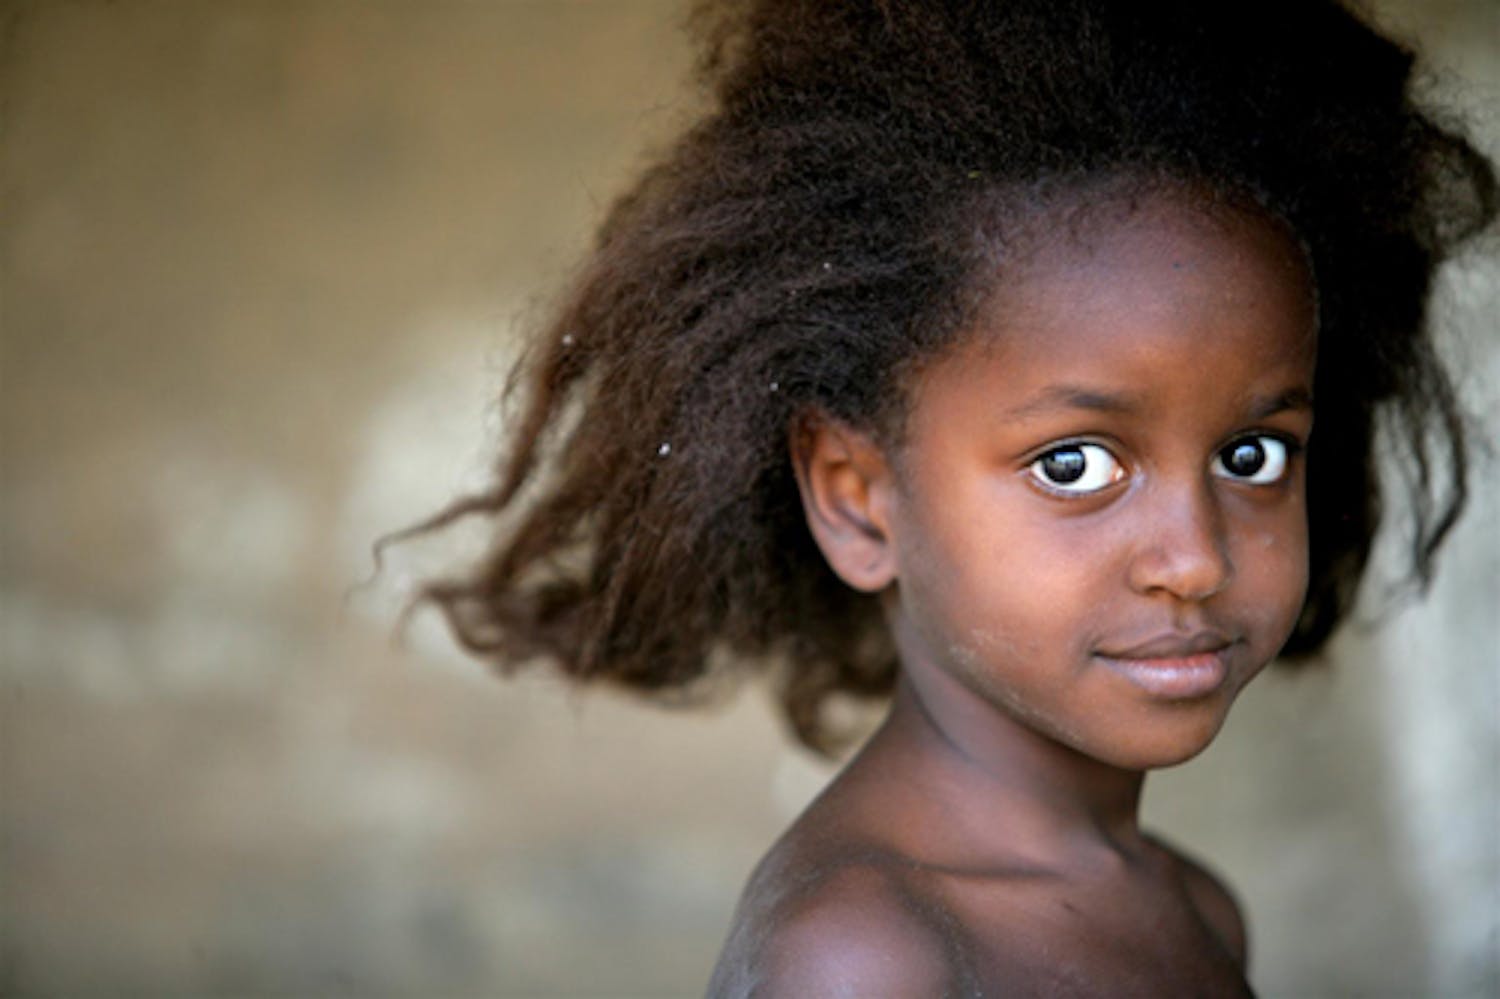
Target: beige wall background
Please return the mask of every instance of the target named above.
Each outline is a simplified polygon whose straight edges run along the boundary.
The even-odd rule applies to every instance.
[[[374,586],[347,594],[370,571],[369,543],[480,481],[498,420],[491,404],[522,320],[556,287],[607,203],[650,149],[692,115],[678,3],[478,0],[14,0],[0,5],[0,911],[0,992],[8,994],[666,996],[700,992],[747,870],[829,773],[790,747],[756,692],[715,713],[682,714],[572,691],[544,675],[501,683],[451,650],[434,621],[418,617],[404,647],[391,641],[394,613],[412,580],[477,547],[479,530],[400,548]],[[1147,810],[1156,827],[1211,860],[1238,886],[1252,921],[1255,984],[1267,996],[1500,994],[1500,478],[1493,453],[1481,458],[1475,499],[1428,602],[1339,641],[1331,670],[1261,680],[1204,758],[1153,779]],[[1500,150],[1500,10],[1492,0],[1385,1],[1377,10],[1432,57],[1436,90],[1476,115],[1492,155]],[[1491,435],[1500,422],[1500,269],[1492,252],[1448,271],[1440,305],[1469,398]]]

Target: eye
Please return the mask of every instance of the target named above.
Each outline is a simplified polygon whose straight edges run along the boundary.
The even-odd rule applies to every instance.
[[[1256,485],[1267,485],[1280,481],[1286,474],[1290,449],[1287,442],[1268,435],[1254,435],[1237,439],[1218,452],[1213,461],[1212,470],[1215,475]]]
[[[1082,495],[1096,492],[1124,478],[1125,472],[1117,459],[1105,448],[1099,445],[1082,443],[1065,445],[1046,452],[1028,466],[1028,472],[1041,486],[1053,492],[1075,495]]]

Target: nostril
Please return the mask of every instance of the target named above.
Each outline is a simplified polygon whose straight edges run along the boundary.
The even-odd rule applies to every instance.
[[[1219,512],[1211,497],[1194,496],[1162,511],[1160,521],[1139,532],[1139,546],[1134,553],[1130,573],[1132,588],[1142,592],[1164,592],[1183,600],[1199,601],[1208,599],[1225,590],[1233,581],[1234,571]]]
[[[1137,559],[1132,571],[1132,587],[1141,592],[1164,592],[1182,600],[1199,601],[1208,599],[1224,591],[1233,582],[1234,574],[1232,565],[1222,558],[1186,558],[1180,555],[1162,554],[1143,556]]]

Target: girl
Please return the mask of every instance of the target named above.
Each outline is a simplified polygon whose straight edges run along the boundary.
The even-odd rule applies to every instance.
[[[1434,267],[1494,217],[1494,172],[1472,148],[1409,100],[1410,55],[1333,1],[1289,0],[1210,14],[1202,3],[1088,0],[747,0],[698,8],[710,111],[612,210],[586,265],[518,372],[526,403],[493,490],[446,511],[437,524],[477,510],[501,515],[495,549],[472,577],[428,587],[464,645],[507,666],[541,658],[577,678],[678,696],[705,692],[716,676],[757,667],[770,671],[793,733],[821,752],[842,744],[830,710],[843,697],[891,697],[886,721],[752,875],[709,990],[713,995],[1244,994],[1245,933],[1233,898],[1211,875],[1137,826],[1143,773],[1193,757],[1213,739],[1237,693],[1277,654],[1316,652],[1349,610],[1381,512],[1374,460],[1377,421],[1414,461],[1418,520],[1413,566],[1422,577],[1463,503],[1464,447],[1451,390],[1427,339],[1425,305]]]

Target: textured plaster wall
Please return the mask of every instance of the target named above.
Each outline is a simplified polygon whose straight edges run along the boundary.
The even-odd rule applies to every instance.
[[[691,115],[677,5],[662,2],[14,0],[0,8],[0,993],[16,994],[678,995],[700,990],[747,868],[828,774],[789,747],[754,693],[720,713],[687,715],[572,692],[544,676],[500,684],[450,650],[431,621],[419,618],[405,648],[390,642],[392,613],[410,579],[474,547],[476,533],[400,549],[375,587],[347,593],[368,571],[368,543],[480,480],[498,416],[490,404],[520,323],[557,285],[607,201],[651,147]],[[1499,475],[1491,455],[1431,600],[1377,630],[1346,636],[1324,674],[1261,680],[1204,758],[1153,780],[1147,812],[1158,827],[1215,863],[1239,888],[1252,920],[1255,983],[1268,995],[1493,995],[1500,991]],[[1378,5],[1430,51],[1441,88],[1478,114],[1492,153],[1500,143],[1500,12],[1490,0]],[[1449,273],[1442,304],[1469,396],[1492,439],[1500,393],[1500,271],[1492,254]]]

